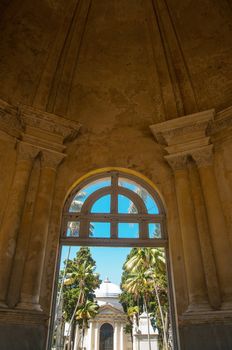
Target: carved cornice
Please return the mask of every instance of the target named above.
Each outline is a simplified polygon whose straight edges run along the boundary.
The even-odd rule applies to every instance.
[[[220,147],[223,143],[228,141],[231,142],[232,140],[232,106],[230,107],[217,113],[216,117],[214,122],[210,124],[209,132],[211,136],[212,140],[215,144],[216,147]]]
[[[49,149],[49,141],[51,145],[51,149],[57,148],[59,143],[59,149],[63,143],[74,140],[77,136],[81,127],[80,123],[66,119],[64,117],[53,114],[27,106],[14,106],[5,101],[0,98],[0,130],[9,135],[17,139],[22,139],[27,142],[37,144],[42,147],[41,142],[47,144]],[[42,139],[44,134],[44,140]],[[54,142],[54,137],[56,138]]]
[[[158,143],[164,144],[168,146],[174,146],[172,145],[183,144],[182,148],[187,147],[188,149],[188,142],[194,141],[195,142],[197,141],[201,143],[205,139],[208,126],[210,121],[214,120],[215,111],[212,109],[206,111],[193,114],[170,120],[157,124],[150,126],[150,128],[154,136]]]
[[[198,167],[206,167],[212,165],[213,161],[213,145],[210,145],[199,149],[193,150],[191,153],[192,158],[194,159]]]
[[[63,117],[42,111],[34,108],[35,107],[22,106],[20,109],[20,116],[25,127],[29,126],[49,133],[58,135],[63,138],[63,142],[70,141],[76,138],[79,132],[81,125],[77,122],[68,120]]]
[[[212,134],[214,134],[226,129],[231,128],[232,128],[232,106],[228,108],[217,113],[214,122],[210,124],[210,127],[209,132]]]
[[[18,114],[18,108],[15,107],[11,105],[5,101],[1,99],[0,100],[0,130],[14,138],[18,138],[23,130],[23,126],[20,118]]]

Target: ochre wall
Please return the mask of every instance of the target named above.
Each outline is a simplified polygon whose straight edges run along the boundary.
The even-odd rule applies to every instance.
[[[213,164],[217,188],[223,213],[218,222],[225,224],[224,236],[231,245],[232,213],[231,122],[232,72],[230,68],[232,59],[231,6],[228,0],[203,1],[151,0],[66,0],[27,1],[12,0],[0,2],[0,14],[0,167],[1,171],[0,192],[0,240],[2,257],[0,271],[2,293],[0,315],[0,341],[4,347],[0,350],[44,349],[51,302],[59,239],[62,210],[65,199],[76,180],[90,171],[107,167],[120,167],[137,171],[151,180],[157,187],[163,197],[166,209],[175,303],[181,348],[190,350],[200,349],[204,343],[204,349],[219,350],[232,348],[232,339],[228,334],[231,328],[231,300],[227,300],[226,307],[221,295],[221,305],[216,311],[211,308],[186,314],[189,304],[189,282],[186,270],[186,249],[180,201],[177,185],[177,160],[180,151],[185,153],[188,163],[188,175],[192,173],[191,167],[199,166],[194,156],[199,147],[214,144]],[[36,270],[39,277],[33,285],[38,294],[30,306],[25,292],[29,288],[26,276],[31,276]],[[198,230],[195,238],[200,248],[201,271],[207,300],[207,260],[204,264]],[[213,246],[213,269],[216,265],[216,280],[221,278],[214,256],[226,254]],[[186,115],[194,122],[186,129],[177,119]],[[207,112],[211,116],[202,127],[202,111],[212,110],[217,112]],[[163,158],[168,154],[175,158],[175,167]],[[50,192],[39,197],[39,192],[47,187]],[[207,198],[203,197],[203,207],[208,210]],[[152,134],[149,125],[160,126]],[[41,305],[43,312],[32,307],[37,303]],[[194,140],[193,151],[189,152],[190,140]],[[8,231],[12,239],[6,244]],[[4,246],[9,248],[9,255],[5,254]],[[15,332],[15,337],[8,337],[9,332]],[[193,134],[197,124],[200,132]],[[201,187],[200,196],[207,195]],[[41,221],[37,220],[35,213],[40,214]],[[209,242],[215,240],[209,232]],[[160,123],[174,121],[174,125]],[[181,146],[183,142],[187,144],[187,150]],[[203,222],[212,221],[209,216]],[[30,263],[39,269],[30,268]],[[8,221],[12,215],[12,226]],[[29,248],[33,254],[28,255]],[[39,236],[40,229],[44,234]],[[36,286],[39,280],[41,287]]]

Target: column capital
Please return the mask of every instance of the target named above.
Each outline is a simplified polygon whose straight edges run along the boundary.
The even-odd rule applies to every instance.
[[[191,154],[192,157],[196,163],[198,167],[206,167],[212,165],[213,161],[213,145],[208,145],[208,146],[197,149],[192,151]]]
[[[168,155],[164,157],[174,172],[175,171],[182,170],[186,168],[187,166],[187,162],[188,158],[187,154],[176,154],[174,155]]]
[[[32,160],[38,155],[39,151],[40,150],[36,147],[28,143],[21,141],[19,141],[17,145],[17,161],[26,160]]]
[[[57,170],[56,169],[65,157],[66,155],[62,153],[54,152],[46,150],[43,150],[41,153],[41,166],[44,168],[51,168],[55,170]]]

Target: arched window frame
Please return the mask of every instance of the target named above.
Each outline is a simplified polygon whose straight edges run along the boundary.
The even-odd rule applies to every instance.
[[[62,227],[61,238],[61,242],[66,245],[81,245],[98,246],[102,245],[107,246],[167,246],[167,241],[165,212],[163,204],[158,194],[151,185],[139,177],[119,171],[109,171],[92,176],[83,181],[75,187],[69,195],[64,206]],[[70,212],[69,209],[77,193],[87,186],[99,180],[103,180],[111,177],[111,185],[101,188],[90,194],[84,202],[79,212]],[[159,214],[149,214],[142,198],[135,192],[119,185],[119,177],[144,188],[153,199],[158,207]],[[110,238],[97,238],[89,236],[89,226],[91,222],[101,222],[110,223]],[[139,223],[139,238],[118,238],[118,223],[133,223]],[[130,213],[126,214],[117,212],[118,204],[117,199],[120,194],[129,198],[137,207],[139,213]],[[108,194],[111,194],[111,200],[110,213],[91,213],[91,208],[97,200]],[[68,222],[80,222],[79,237],[67,236],[67,228]],[[160,224],[161,232],[161,238],[149,238],[148,228],[148,224]]]

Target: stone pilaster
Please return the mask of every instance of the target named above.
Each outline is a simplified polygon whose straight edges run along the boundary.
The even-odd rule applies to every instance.
[[[34,210],[31,235],[25,267],[21,291],[20,302],[18,307],[21,308],[41,310],[41,307],[39,303],[39,299],[42,275],[43,270],[46,245],[48,231],[50,219],[50,213],[52,204],[53,194],[56,176],[56,169],[64,157],[64,154],[48,151],[43,151],[41,158],[41,167],[39,184],[37,197]]]
[[[189,175],[191,187],[191,191],[194,205],[196,220],[198,231],[204,269],[209,301],[213,309],[218,309],[221,305],[221,301],[220,290],[217,276],[217,272],[214,259],[214,255],[211,242],[206,210],[198,171],[193,161],[188,163],[189,171]]]
[[[204,274],[202,266],[202,260],[200,247],[195,217],[194,208],[191,195],[187,164],[187,157],[184,153],[179,155],[169,155],[165,157],[174,172],[176,192],[178,207],[184,253],[184,257],[188,289],[189,301],[188,311],[196,311],[203,308],[203,309],[207,308],[207,298],[205,292],[205,285]]]
[[[229,242],[229,236],[227,230],[226,224],[218,191],[218,188],[215,176],[213,164],[213,146],[209,145],[192,151],[192,156],[196,163],[199,170],[200,178],[205,201],[207,213],[211,235],[218,274],[223,301],[226,305],[232,301],[232,274],[231,267],[232,261],[231,248]]]
[[[37,148],[24,142],[19,142],[17,146],[17,159],[14,177],[13,180],[6,207],[0,234],[0,301],[2,306],[4,306],[6,298],[9,281],[17,240],[17,236],[21,220],[27,188],[34,159],[39,151]]]
[[[151,129],[157,141],[163,145],[165,150],[169,155],[165,158],[174,157],[181,153],[182,154],[193,159],[197,166],[197,170],[193,168],[190,169],[191,190],[194,203],[194,214],[197,220],[197,228],[200,240],[200,245],[203,258],[204,268],[209,298],[212,306],[217,309],[220,304],[220,292],[221,290],[222,308],[226,308],[231,307],[232,295],[232,275],[230,267],[232,262],[229,235],[222,207],[215,175],[212,155],[213,141],[216,145],[224,143],[231,139],[232,113],[232,109],[230,108],[216,115],[214,110],[209,110],[151,126]],[[227,159],[227,168],[231,162],[231,159]]]
[[[220,157],[218,160],[223,171],[219,176],[220,181],[223,181],[222,188],[218,188],[220,192],[223,192],[223,188],[224,186],[224,194],[223,203],[227,221],[231,244],[232,244],[232,156],[231,158],[232,152],[232,106],[228,108],[217,113],[215,120],[215,123],[212,124],[210,129],[211,135],[215,148],[218,152]]]

